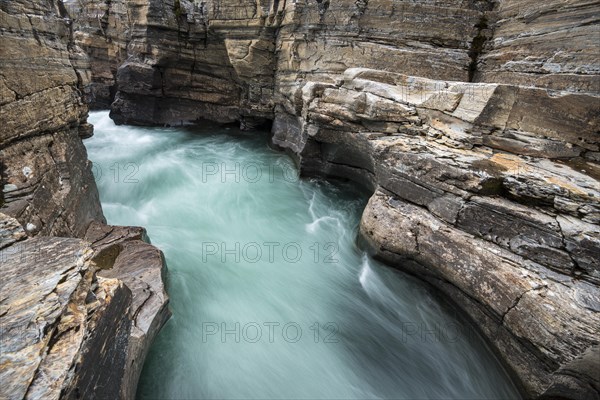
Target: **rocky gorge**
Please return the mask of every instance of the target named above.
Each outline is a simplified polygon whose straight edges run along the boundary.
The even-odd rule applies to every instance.
[[[432,284],[467,312],[520,383],[527,398],[599,398],[600,254],[600,79],[598,1],[381,1],[275,0],[265,1],[109,0],[35,4],[22,0],[2,3],[2,138],[2,273],[2,379],[11,383],[5,390],[9,398],[83,396],[101,381],[122,382],[105,397],[131,398],[150,341],[168,316],[161,276],[165,266],[160,252],[146,242],[142,228],[105,226],[90,168],[81,139],[92,134],[86,120],[87,108],[111,108],[111,116],[118,124],[175,125],[207,119],[223,123],[238,122],[243,129],[271,126],[272,144],[292,155],[304,175],[351,179],[373,192],[361,219],[361,241],[375,256]],[[108,347],[96,344],[118,336]],[[59,383],[49,388],[48,377]],[[110,374],[100,366],[111,364]]]

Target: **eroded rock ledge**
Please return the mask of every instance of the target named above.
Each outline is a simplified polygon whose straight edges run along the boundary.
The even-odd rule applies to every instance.
[[[61,1],[41,1],[13,0],[0,2],[0,40],[2,51],[0,63],[0,173],[2,190],[0,194],[0,370],[0,398],[15,399],[104,398],[133,398],[144,358],[152,340],[169,315],[168,298],[163,288],[164,259],[160,251],[144,241],[145,234],[142,228],[106,226],[91,168],[81,138],[92,135],[92,126],[86,123],[88,108],[84,98],[89,94],[90,71],[87,57],[73,41],[72,23]]]
[[[103,279],[119,279],[132,293],[132,299],[130,308],[131,330],[127,340],[128,346],[126,359],[128,363],[124,370],[120,392],[120,398],[127,399],[134,399],[137,384],[146,356],[151,344],[162,326],[167,321],[171,314],[168,308],[168,298],[164,285],[166,266],[163,253],[149,243],[145,230],[139,227],[131,227],[109,226],[99,223],[92,223],[86,234],[85,239],[91,243],[96,255],[96,260],[101,269],[96,275]]]
[[[600,169],[595,160],[600,140],[596,130],[600,124],[600,116],[595,112],[599,96],[493,84],[481,84],[441,81],[364,69],[348,69],[335,84],[315,82],[299,84],[290,100],[282,103],[285,111],[278,114],[274,122],[273,142],[302,155],[301,165],[307,172],[322,170],[335,174],[335,169],[360,168],[368,181],[375,179],[381,186],[398,193],[409,188],[403,195],[412,202],[423,206],[452,223],[459,219],[462,205],[459,198],[471,195],[503,197],[510,201],[504,207],[515,207],[514,214],[530,213],[533,221],[544,218],[543,210],[549,217],[539,223],[557,232],[559,224],[567,241],[575,240],[571,236],[578,230],[571,224],[584,224],[592,232],[600,221],[598,180]],[[591,254],[578,253],[572,262],[557,252],[557,265],[577,265],[586,271],[584,278],[598,281],[599,276],[596,262]],[[527,252],[513,243],[495,238],[497,242],[516,251]],[[546,238],[548,248],[561,248],[560,240]],[[444,197],[446,206],[442,211],[439,202],[429,203]],[[496,200],[498,213],[503,205]],[[471,229],[463,221],[464,229]],[[472,215],[461,215],[466,220]],[[495,235],[503,234],[497,229]],[[548,254],[546,261],[552,263]]]
[[[310,82],[297,89],[296,102],[285,107],[292,112],[276,116],[273,142],[298,154],[303,173],[351,178],[375,190],[361,219],[361,233],[376,256],[405,269],[434,284],[467,310],[525,385],[528,394],[541,394],[553,381],[552,373],[598,343],[600,321],[600,221],[598,165],[585,157],[589,153],[595,154],[600,139],[595,130],[599,125],[594,109],[599,97],[502,85],[438,81],[365,69],[349,69],[336,84]],[[560,111],[561,121],[549,120]],[[578,156],[577,162],[564,162]]]
[[[111,227],[96,222],[90,227],[85,240],[72,238],[44,237],[28,238],[17,220],[0,213],[0,249],[2,281],[0,288],[0,325],[1,329],[0,378],[3,383],[0,392],[4,398],[17,399],[100,398],[134,398],[136,386],[146,353],[157,332],[170,315],[167,306],[168,300],[162,282],[165,265],[161,251],[143,241],[145,234],[143,228]]]

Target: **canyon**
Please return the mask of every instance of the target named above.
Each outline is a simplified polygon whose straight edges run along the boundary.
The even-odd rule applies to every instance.
[[[361,242],[378,258],[430,283],[468,314],[521,384],[525,397],[582,399],[599,398],[600,254],[600,61],[598,57],[598,1],[501,1],[286,0],[167,0],[43,1],[35,4],[18,0],[0,3],[2,61],[0,114],[3,187],[0,212],[3,285],[1,293],[2,343],[2,378],[11,384],[2,390],[17,399],[84,395],[103,382],[118,382],[105,397],[131,398],[150,342],[169,315],[162,277],[165,267],[161,252],[148,243],[143,228],[106,226],[82,138],[92,135],[92,127],[86,121],[88,109],[109,108],[116,124],[178,125],[206,120],[237,124],[248,130],[271,126],[271,145],[292,155],[303,175],[350,179],[373,193],[361,217]]]

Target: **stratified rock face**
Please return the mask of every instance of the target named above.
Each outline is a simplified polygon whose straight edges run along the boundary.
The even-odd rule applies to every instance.
[[[582,353],[598,343],[600,320],[600,165],[600,61],[597,54],[598,2],[525,0],[417,2],[390,0],[205,1],[111,1],[111,6],[126,4],[129,17],[127,59],[116,71],[118,91],[110,113],[117,123],[172,124],[204,118],[225,122],[239,121],[249,129],[266,118],[273,120],[273,143],[295,154],[305,175],[325,175],[352,179],[374,190],[361,222],[361,233],[371,250],[379,257],[423,277],[448,294],[471,315],[532,396],[568,385],[573,398],[585,398],[588,380],[565,378],[578,358],[595,359]]]
[[[490,7],[486,1],[467,2],[453,1],[435,5],[396,1],[370,2],[343,0],[332,3],[328,1],[256,1],[252,0],[191,2],[187,0],[139,1],[112,0],[102,3],[83,1],[87,21],[82,20],[76,39],[98,63],[92,78],[94,82],[112,82],[108,72],[122,59],[123,37],[127,40],[127,61],[120,66],[116,77],[118,89],[111,116],[118,123],[153,124],[172,124],[204,118],[225,122],[241,121],[243,126],[251,127],[264,118],[273,119],[276,88],[280,87],[283,94],[303,80],[330,80],[347,68],[358,65],[366,67],[445,79],[469,80],[472,61],[472,38],[481,33],[478,23]]]
[[[273,75],[276,25],[281,18],[281,9],[275,4],[270,7],[266,4],[259,6],[253,2],[243,1],[225,4],[214,2],[193,3],[186,0],[173,0],[163,1],[154,0],[150,1],[127,2],[130,19],[130,38],[127,61],[117,71],[118,92],[110,116],[118,123],[153,124],[175,124],[200,118],[207,118],[221,122],[234,122],[248,115],[259,120],[264,117],[272,118],[274,81]]]
[[[114,98],[116,91],[116,73],[118,66],[126,59],[126,50],[129,34],[129,12],[125,1],[112,2],[108,1],[90,1],[69,0],[63,1],[70,17],[73,21],[74,40],[94,61],[91,65],[91,76],[89,106],[93,109],[108,109]]]
[[[477,81],[537,86],[570,91],[598,93],[600,89],[600,66],[598,60],[598,9],[599,5],[597,1],[573,1],[551,0],[542,2],[533,0],[501,0],[490,20],[490,26],[494,27],[494,38],[483,46],[483,53],[479,59],[476,77]]]
[[[58,235],[82,237],[91,221],[103,219],[97,191],[81,138],[91,136],[92,128],[86,121],[88,108],[82,97],[89,79],[89,68],[86,55],[72,44],[69,22],[64,10],[50,1],[34,2],[18,0],[0,2],[0,12],[2,52],[0,83],[0,151],[2,163],[2,198],[0,210],[16,218],[25,227],[28,234]]]
[[[349,68],[362,67],[440,80],[487,82],[540,87],[577,92],[597,93],[600,87],[596,48],[597,24],[596,2],[560,1],[539,2],[518,0],[480,1],[411,2],[395,0],[335,1],[321,0],[274,1],[268,0],[205,1],[173,0],[115,0],[100,2],[86,0],[82,3],[85,17],[79,21],[77,39],[95,61],[93,80],[104,98],[116,78],[119,91],[111,113],[118,123],[152,124],[177,123],[203,118],[226,122],[272,118],[282,97],[292,99],[297,85],[307,81],[335,83],[336,76]],[[128,59],[114,76],[115,66],[122,62],[125,47]]]
[[[99,398],[104,399],[133,399],[141,366],[152,340],[169,315],[162,279],[165,268],[163,253],[144,241],[145,234],[142,228],[109,227],[105,225],[96,187],[82,139],[91,135],[93,127],[85,122],[88,110],[83,98],[88,95],[89,67],[87,56],[74,45],[70,26],[71,20],[61,2],[16,0],[0,2],[0,40],[2,51],[0,63],[0,147],[2,182],[0,207],[0,398],[17,399]],[[86,240],[52,236],[85,237]]]

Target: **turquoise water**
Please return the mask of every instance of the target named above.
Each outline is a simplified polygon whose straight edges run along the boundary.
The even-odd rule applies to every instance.
[[[506,399],[519,397],[514,386],[484,343],[454,311],[419,281],[370,259],[356,244],[359,217],[368,197],[351,184],[335,185],[323,181],[299,179],[291,159],[268,148],[266,134],[246,133],[213,125],[203,127],[153,128],[115,126],[105,112],[92,112],[89,121],[95,125],[95,137],[85,141],[99,187],[103,208],[109,224],[145,225],[153,243],[164,251],[168,265],[167,285],[173,314],[152,346],[141,377],[137,397],[141,399],[248,399],[267,398],[338,399],[407,398]]]

